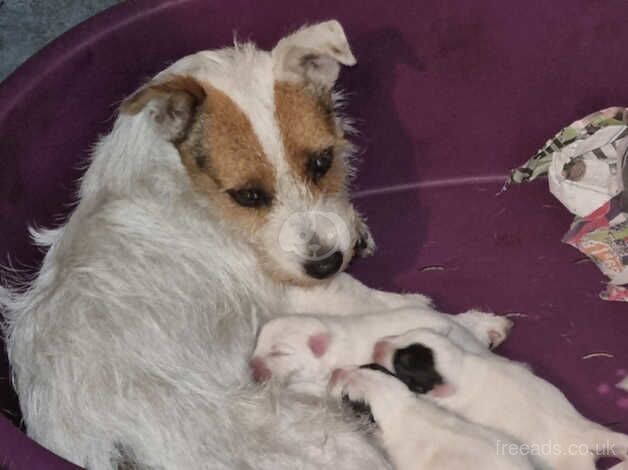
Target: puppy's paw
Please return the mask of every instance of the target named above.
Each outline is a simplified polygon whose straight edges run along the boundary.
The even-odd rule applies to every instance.
[[[355,416],[360,419],[365,419],[374,425],[375,420],[369,403],[366,398],[366,387],[368,387],[368,382],[362,375],[359,369],[337,369],[333,371],[329,384],[331,394],[341,399],[344,405],[350,408]]]
[[[468,329],[484,344],[491,349],[497,347],[506,340],[514,324],[508,317],[476,311],[469,311],[458,316],[459,322]]]
[[[335,369],[332,373],[329,383],[329,388],[331,395],[339,398],[346,399],[353,402],[359,402],[368,403],[366,396],[367,395],[368,383],[361,375],[360,369],[354,368],[344,368],[342,369]]]

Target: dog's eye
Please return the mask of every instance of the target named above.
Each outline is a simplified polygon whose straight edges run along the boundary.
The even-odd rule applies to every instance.
[[[316,182],[323,178],[330,168],[333,161],[333,148],[330,147],[319,152],[314,153],[310,155],[306,164],[306,169],[308,177],[313,181]]]
[[[242,207],[257,208],[269,205],[271,201],[270,196],[264,191],[258,188],[247,188],[243,189],[230,189],[226,191],[234,201]]]

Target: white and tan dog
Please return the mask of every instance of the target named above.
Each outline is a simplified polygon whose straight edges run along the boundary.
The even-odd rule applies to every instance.
[[[36,243],[48,249],[39,273],[25,289],[0,288],[8,352],[28,433],[35,440],[73,462],[95,470],[114,470],[120,463],[154,469],[258,469],[265,470],[324,469],[347,470],[389,468],[386,458],[367,438],[299,394],[257,387],[250,381],[248,362],[259,324],[277,314],[310,313],[349,314],[428,304],[423,296],[390,294],[371,290],[342,272],[354,254],[367,254],[374,248],[368,229],[347,198],[351,146],[347,140],[349,126],[338,110],[338,96],[333,90],[341,66],[356,63],[340,23],[331,21],[304,28],[280,40],[270,53],[249,44],[202,52],[180,59],[124,101],[111,133],[100,139],[80,186],[78,206],[63,227],[34,234]]]
[[[427,307],[402,308],[376,313],[341,316],[317,315],[291,315],[273,319],[262,327],[250,363],[252,374],[256,381],[261,382],[273,377],[294,388],[316,394],[324,393],[332,370],[341,367],[368,364],[372,359],[373,345],[384,336],[398,335],[417,328],[428,328],[448,331],[450,339],[464,349],[479,354],[500,344],[506,337],[512,325],[511,321],[506,317],[472,311],[457,315],[448,315],[436,312]]]
[[[334,370],[329,385],[332,396],[368,405],[378,429],[377,434],[397,470],[465,470],[474,469],[507,470],[534,470],[532,463],[523,455],[498,454],[498,443],[516,445],[506,434],[467,421],[410,391],[407,386],[393,376],[365,368],[347,368]]]
[[[613,455],[625,461],[628,457],[628,436],[607,429],[581,416],[559,389],[536,376],[525,366],[490,353],[478,355],[462,349],[441,332],[427,329],[417,329],[396,337],[379,342],[373,352],[375,362],[391,371],[412,390],[419,393],[426,393],[425,397],[470,421],[502,431],[526,445],[513,448],[509,443],[500,443],[497,449],[502,454],[528,453],[538,459],[537,464],[542,470],[595,470],[596,455]],[[621,469],[623,464],[613,468]]]

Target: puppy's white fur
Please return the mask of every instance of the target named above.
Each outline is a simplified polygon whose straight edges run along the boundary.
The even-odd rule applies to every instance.
[[[539,468],[550,470],[595,470],[595,454],[613,454],[625,461],[628,456],[628,436],[611,431],[581,416],[561,391],[551,384],[534,375],[528,367],[490,353],[478,355],[462,349],[448,338],[432,330],[419,329],[387,340],[390,345],[389,354],[393,354],[396,349],[404,348],[412,344],[420,344],[431,349],[434,355],[435,368],[447,385],[427,394],[426,397],[435,400],[437,404],[454,412],[471,421],[500,430],[537,450]],[[394,372],[390,355],[381,360],[381,365]],[[508,445],[500,447],[501,452],[508,452]]]
[[[504,317],[473,311],[458,315],[448,315],[437,312],[426,306],[422,307],[414,306],[376,313],[346,316],[310,315],[293,315],[273,319],[263,326],[260,332],[251,362],[254,374],[264,378],[271,375],[293,386],[319,392],[324,390],[331,371],[336,368],[351,365],[359,365],[371,362],[373,358],[373,346],[382,336],[396,335],[418,328],[429,328],[445,331],[454,342],[466,350],[480,354],[505,339],[511,326],[511,321]]]
[[[350,368],[335,370],[330,383],[330,393],[336,397],[347,397],[351,400],[367,403],[378,427],[378,436],[397,470],[466,470],[470,468],[498,470],[533,470],[532,464],[523,456],[500,455],[497,451],[498,442],[515,444],[504,434],[467,421],[414,394],[401,382],[393,377],[374,370]]]

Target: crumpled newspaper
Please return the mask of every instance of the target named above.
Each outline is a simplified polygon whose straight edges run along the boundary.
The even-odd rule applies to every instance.
[[[562,241],[577,248],[594,262],[611,281],[606,290],[600,294],[602,299],[616,301],[628,301],[628,287],[621,286],[628,283],[628,108],[614,107],[591,114],[563,129],[551,139],[524,165],[512,171],[504,188],[513,183],[520,183],[533,180],[547,174],[550,191],[577,217]]]

